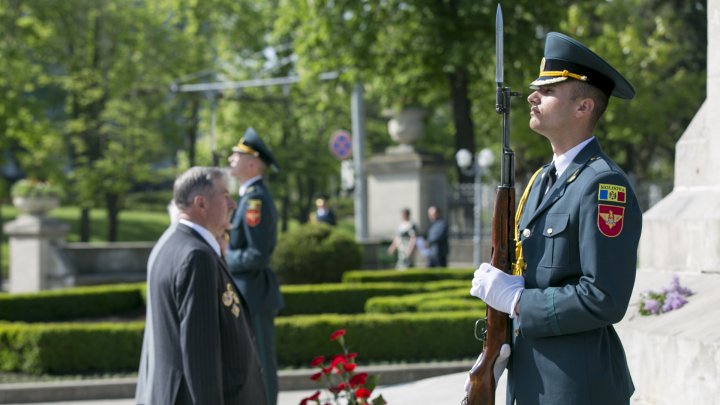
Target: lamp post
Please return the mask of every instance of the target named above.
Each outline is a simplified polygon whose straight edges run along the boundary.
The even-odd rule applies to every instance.
[[[473,217],[474,221],[473,242],[473,263],[474,267],[479,267],[481,260],[482,222],[482,176],[486,171],[494,162],[494,155],[490,149],[484,147],[476,156],[474,160],[471,152],[466,149],[462,149],[457,152],[455,156],[458,167],[462,170],[464,174],[473,175],[474,181],[474,198]]]

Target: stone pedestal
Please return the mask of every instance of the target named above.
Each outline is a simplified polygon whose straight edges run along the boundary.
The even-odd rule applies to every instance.
[[[46,289],[59,288],[73,285],[73,278],[71,273],[64,265],[60,259],[62,243],[69,229],[68,224],[39,215],[22,214],[15,220],[4,225],[4,231],[9,237],[9,284],[8,291],[12,293],[35,292]]]
[[[720,123],[720,5],[720,0],[708,0],[708,37],[707,98],[676,146],[674,190],[645,214],[639,250],[639,269],[631,306],[626,317],[618,326],[618,332],[624,342],[630,367],[637,390],[635,398],[651,404],[719,404],[720,379],[720,250]],[[685,307],[662,315],[645,317],[637,315],[639,294],[649,289],[658,290],[668,285],[673,273],[678,273],[681,285],[686,285],[696,292]]]
[[[373,240],[385,240],[392,239],[401,220],[400,212],[404,208],[410,208],[411,218],[419,227],[421,232],[425,232],[428,227],[427,208],[431,205],[438,206],[445,217],[448,187],[447,172],[450,164],[438,156],[419,153],[411,149],[403,148],[390,149],[386,154],[372,157],[366,163],[368,195],[368,237]]]

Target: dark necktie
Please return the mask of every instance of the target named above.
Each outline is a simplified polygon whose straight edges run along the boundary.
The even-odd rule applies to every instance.
[[[542,180],[538,202],[538,206],[543,202],[544,197],[553,185],[556,180],[557,176],[556,167],[555,169],[554,163],[551,163],[544,175]]]

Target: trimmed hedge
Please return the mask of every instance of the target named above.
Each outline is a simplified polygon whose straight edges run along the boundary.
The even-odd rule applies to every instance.
[[[481,343],[474,339],[473,330],[476,320],[484,314],[478,311],[403,314],[315,315],[276,318],[276,332],[278,359],[280,366],[306,366],[314,356],[338,351],[337,343],[328,341],[329,334],[338,329],[347,329],[346,341],[350,350],[359,353],[359,362],[417,361],[462,359],[472,357],[481,351]],[[144,322],[132,322],[119,324],[99,323],[33,324],[0,322],[0,347],[8,349],[0,351],[0,370],[33,373],[65,373],[134,371],[138,368],[144,328]]]
[[[439,280],[463,280],[470,283],[473,277],[474,269],[408,269],[403,271],[393,270],[357,270],[345,272],[341,280],[345,283],[390,282],[425,282]]]
[[[17,294],[0,294],[0,320],[26,322],[36,322],[55,321],[117,315],[142,310],[145,306],[145,283],[135,283],[131,284],[122,284],[73,288],[58,290],[52,290],[35,293]]]
[[[481,343],[474,338],[474,323],[484,314],[475,311],[463,312],[437,312],[429,314],[367,314],[352,316],[332,315],[310,316],[299,316],[277,319],[277,343],[279,363],[284,366],[308,366],[311,359],[320,354],[338,353],[339,345],[327,339],[334,330],[347,329],[345,341],[350,351],[358,353],[358,361],[362,363],[379,362],[446,360],[462,359],[476,356],[482,349]]]
[[[7,348],[0,351],[0,371],[17,371],[29,373],[66,373],[132,371],[138,368],[145,322],[113,323],[66,323],[42,324],[4,323],[0,324],[0,347]]]
[[[464,286],[468,282],[454,280],[425,283],[399,283],[395,282],[377,283],[351,284],[340,283],[336,284],[294,285],[282,286],[281,290],[285,301],[285,307],[281,312],[281,316],[304,314],[321,314],[326,313],[349,314],[364,313],[366,301],[371,298],[381,296],[402,296],[421,292],[445,290]]]
[[[465,300],[469,302],[469,309],[484,309],[484,303],[469,294],[469,288],[464,287],[448,290],[440,291],[436,291],[428,293],[414,294],[398,297],[375,297],[370,299],[366,302],[365,309],[365,313],[392,313],[419,312],[421,306],[430,304],[437,301],[450,299],[457,300]]]

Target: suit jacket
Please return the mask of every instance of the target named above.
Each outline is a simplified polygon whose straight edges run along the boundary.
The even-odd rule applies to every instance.
[[[332,225],[336,225],[336,218],[334,213],[331,209],[327,208],[329,209],[325,209],[323,213],[321,215],[318,210],[317,212],[316,210],[316,221],[326,223]]]
[[[283,306],[283,301],[276,276],[270,267],[270,259],[276,245],[278,214],[271,195],[261,179],[251,185],[240,198],[232,219],[227,260],[231,273],[248,303],[252,315],[259,314],[274,316]]]
[[[199,234],[184,224],[175,224],[168,229],[151,252],[148,268],[148,314],[136,394],[136,403],[149,405],[180,404],[237,404],[264,403],[265,399],[260,363],[252,332],[247,321],[247,306],[235,286],[223,261]]]
[[[429,245],[429,256],[436,258],[446,258],[449,252],[448,235],[448,224],[444,219],[438,218],[430,224],[427,234],[427,242]]]
[[[508,404],[516,397],[518,405],[538,404],[569,405],[618,404],[628,400],[634,389],[622,345],[612,325],[622,319],[627,309],[635,278],[637,251],[642,222],[642,214],[629,180],[623,171],[602,152],[596,139],[581,150],[565,172],[558,178],[539,206],[541,175],[533,184],[519,223],[520,238],[526,263],[525,288],[519,301],[520,314],[513,322],[513,350],[509,367]]]

